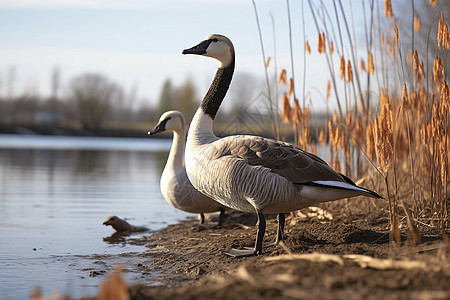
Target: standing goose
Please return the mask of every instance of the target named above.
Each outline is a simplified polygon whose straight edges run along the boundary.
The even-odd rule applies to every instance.
[[[219,65],[212,83],[193,119],[188,134],[186,153],[186,172],[193,186],[200,191],[226,206],[245,212],[256,212],[258,220],[255,247],[250,249],[232,249],[225,253],[234,257],[261,254],[265,227],[264,213],[278,213],[278,227],[276,243],[283,238],[284,213],[297,210],[324,202],[362,195],[377,198],[382,198],[377,194],[367,189],[356,186],[349,178],[336,172],[318,157],[284,142],[276,141],[257,136],[241,135],[219,138],[214,135],[212,128],[213,121],[230,84],[234,70],[235,54],[232,42],[224,35],[212,34],[197,45],[182,52],[184,54],[193,54],[206,56],[219,60]]]
[[[204,223],[204,213],[208,213],[220,211],[218,225],[221,226],[224,213],[225,207],[219,203],[204,195],[195,189],[190,182],[187,176],[184,162],[184,158],[186,134],[186,124],[184,115],[178,111],[168,111],[161,116],[158,123],[148,134],[151,135],[168,130],[173,132],[173,140],[170,152],[160,180],[160,188],[163,195],[167,202],[176,208],[187,212],[200,214],[200,224]]]

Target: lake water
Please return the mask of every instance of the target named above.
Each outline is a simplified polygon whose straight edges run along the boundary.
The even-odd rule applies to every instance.
[[[40,286],[44,295],[51,295],[55,286],[62,293],[69,293],[73,298],[95,294],[99,284],[106,276],[89,277],[89,269],[94,260],[83,257],[87,255],[117,254],[132,252],[145,252],[148,248],[122,243],[108,243],[108,237],[114,232],[111,227],[101,225],[110,214],[127,219],[132,225],[145,225],[154,231],[192,215],[176,210],[163,199],[159,187],[159,180],[172,140],[150,138],[146,139],[74,137],[51,137],[0,135],[0,299],[27,299],[34,287]]]

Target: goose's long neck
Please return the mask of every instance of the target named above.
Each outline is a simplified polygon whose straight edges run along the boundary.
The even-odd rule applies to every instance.
[[[224,67],[219,65],[212,83],[199,108],[193,118],[189,129],[188,138],[188,144],[199,144],[208,143],[217,138],[214,134],[212,129],[213,121],[220,106],[230,85],[234,70],[234,56],[230,63]]]
[[[231,82],[234,71],[235,59],[233,57],[229,64],[225,66],[219,66],[216,72],[215,76],[211,85],[201,104],[201,108],[204,113],[213,119],[214,119],[219,108],[226,94]]]
[[[173,140],[171,148],[167,162],[167,165],[171,164],[173,168],[178,168],[183,169],[184,167],[184,159],[185,145],[186,133],[186,129],[179,129],[181,130],[174,131],[173,134]]]

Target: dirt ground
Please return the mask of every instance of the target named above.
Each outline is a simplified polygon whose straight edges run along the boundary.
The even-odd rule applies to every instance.
[[[450,281],[449,242],[444,240],[442,234],[425,227],[421,228],[423,243],[417,246],[412,246],[406,229],[402,231],[404,243],[398,247],[389,240],[387,212],[374,209],[361,213],[352,212],[343,204],[337,209],[333,209],[333,218],[308,209],[302,211],[304,215],[295,217],[288,215],[286,219],[286,237],[284,244],[264,249],[263,255],[244,258],[231,258],[222,253],[232,247],[239,248],[252,245],[255,237],[256,216],[249,214],[236,213],[228,214],[222,227],[214,226],[215,217],[204,225],[199,225],[198,220],[192,219],[165,228],[137,241],[146,245],[149,250],[140,255],[140,261],[137,267],[142,274],[160,274],[154,279],[128,288],[132,299],[338,299],[450,299]],[[275,240],[277,222],[275,216],[267,216],[266,244]]]

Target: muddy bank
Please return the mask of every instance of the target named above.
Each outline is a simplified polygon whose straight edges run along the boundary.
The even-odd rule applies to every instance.
[[[235,259],[222,254],[232,247],[239,248],[252,245],[254,239],[256,218],[252,215],[237,213],[228,215],[222,228],[213,226],[214,220],[203,227],[194,219],[172,225],[138,241],[146,245],[148,251],[139,255],[138,271],[142,274],[155,273],[160,275],[147,281],[142,275],[142,283],[129,288],[133,299],[240,299],[244,298],[253,299],[280,298],[284,299],[305,298],[338,299],[346,298],[357,299],[448,299],[450,292],[450,266],[448,262],[448,245],[442,239],[442,234],[422,228],[424,243],[418,246],[411,245],[407,237],[407,232],[403,232],[404,244],[399,248],[389,242],[387,215],[382,211],[363,214],[348,213],[343,207],[340,211],[333,211],[334,218],[331,220],[307,210],[302,217],[288,217],[286,221],[286,237],[284,245],[268,248],[259,256]],[[267,219],[266,243],[273,242],[276,234],[276,217],[272,216]]]

